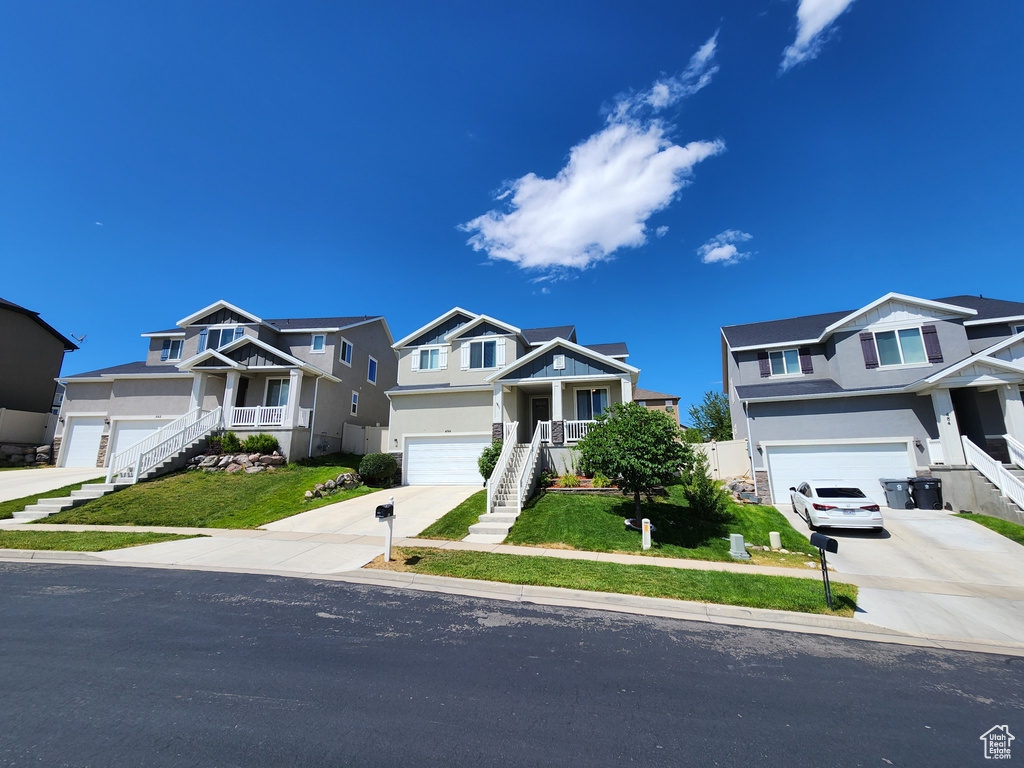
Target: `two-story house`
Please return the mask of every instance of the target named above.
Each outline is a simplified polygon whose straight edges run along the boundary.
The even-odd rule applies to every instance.
[[[283,454],[292,461],[319,452],[340,450],[344,425],[382,426],[387,424],[389,405],[385,392],[397,382],[397,362],[389,329],[383,316],[265,319],[221,300],[184,318],[173,328],[141,334],[149,344],[145,360],[62,378],[65,388],[56,441],[58,466],[106,466],[112,457],[161,430],[194,429],[199,422],[204,430],[228,429],[243,439],[248,435],[262,432],[276,436]]]
[[[880,478],[926,475],[931,465],[962,466],[970,443],[1000,459],[1008,458],[1006,435],[1024,442],[1024,410],[1019,387],[1024,380],[1024,303],[966,296],[929,300],[891,293],[859,309],[721,328],[724,391],[728,394],[735,437],[748,439],[752,472],[760,497],[786,503],[790,485],[813,478],[837,478],[861,481],[865,493],[884,504]]]
[[[0,298],[0,408],[35,414],[49,414],[55,395],[56,379],[59,375],[65,353],[79,348],[43,320],[38,313],[6,300]],[[33,440],[39,442],[41,434]]]
[[[536,435],[548,467],[563,464],[569,449],[611,403],[631,401],[640,371],[624,362],[629,353],[624,343],[579,345],[574,326],[525,329],[456,307],[393,344],[399,358],[397,385],[387,391],[391,404],[388,446],[401,464],[404,484],[482,484],[476,460],[494,438],[530,443]]]

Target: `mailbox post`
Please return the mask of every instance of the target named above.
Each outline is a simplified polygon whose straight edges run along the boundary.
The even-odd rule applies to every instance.
[[[838,553],[838,541],[834,539],[819,533],[812,533],[810,537],[810,543],[819,549],[821,567],[827,607],[831,610],[833,609],[832,597],[826,559],[826,552]]]
[[[393,533],[394,515],[394,497],[391,496],[388,503],[376,507],[375,516],[378,520],[387,524],[385,535],[384,560],[388,563],[391,559],[391,552]]]

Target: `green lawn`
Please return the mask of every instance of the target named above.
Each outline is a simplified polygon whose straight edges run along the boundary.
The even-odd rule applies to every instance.
[[[583,590],[668,598],[730,605],[846,616],[852,616],[856,605],[857,587],[832,581],[834,612],[827,609],[821,582],[813,579],[711,571],[687,570],[640,565],[626,565],[554,558],[420,548],[396,548],[392,553],[394,561],[386,565],[380,557],[367,567],[518,584],[560,587]]]
[[[311,509],[345,500],[374,490],[365,486],[308,502],[304,498],[305,491],[342,473],[353,471],[359,457],[346,457],[354,460],[342,465],[301,466],[295,464],[256,474],[188,471],[141,483],[39,521],[49,523],[234,528],[252,528]]]
[[[8,501],[4,501],[0,502],[0,519],[7,519],[12,518],[14,512],[23,510],[27,506],[36,503],[38,499],[47,498],[54,498],[65,497],[69,495],[71,491],[79,489],[84,484],[105,482],[105,478],[101,477],[91,480],[77,483],[46,492]]]
[[[124,548],[167,541],[186,539],[196,537],[165,533],[88,531],[84,532],[62,531],[17,530],[13,531],[0,530],[0,548],[11,549],[75,551],[93,552]]]
[[[486,497],[487,493],[485,489],[474,494],[419,534],[419,538],[433,539],[460,540],[468,535],[468,527],[478,522],[479,516],[486,512]]]
[[[570,494],[541,493],[525,508],[504,543],[523,545],[562,545],[578,550],[626,553],[730,562],[728,534],[743,533],[747,544],[769,545],[769,531],[779,531],[784,548],[795,554],[789,556],[779,553],[752,551],[751,563],[801,566],[810,556],[817,557],[817,551],[775,508],[731,503],[727,515],[715,520],[700,520],[690,516],[682,485],[667,487],[668,495],[643,504],[643,516],[649,518],[656,528],[650,550],[642,553],[639,533],[625,529],[624,520],[634,516],[633,499],[619,496],[590,496]]]
[[[997,518],[981,514],[970,514],[960,513],[956,516],[971,520],[992,530],[1020,544],[1024,545],[1024,526]]]

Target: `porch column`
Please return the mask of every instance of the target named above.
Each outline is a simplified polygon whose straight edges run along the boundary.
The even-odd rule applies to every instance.
[[[231,427],[231,410],[234,405],[238,383],[240,375],[238,371],[233,370],[226,373],[226,380],[224,396],[222,406],[222,422],[225,428]]]
[[[633,399],[632,394],[632,383],[630,377],[623,377],[621,380],[621,387],[622,391],[621,396],[621,400],[623,403],[632,402]]]
[[[946,465],[965,465],[966,461],[960,437],[960,432],[949,389],[936,389],[931,392],[932,405],[936,417],[940,440]]]
[[[283,426],[286,428],[293,428],[298,423],[299,405],[303,375],[302,371],[296,368],[290,371],[288,399],[285,409],[284,422]]]
[[[563,383],[562,380],[552,381],[551,410],[551,443],[554,445],[561,445],[565,443],[564,430],[562,392]]]
[[[193,378],[190,405],[190,410],[202,407],[207,385],[208,374],[201,372],[197,373],[193,373]]]
[[[997,392],[1004,419],[1004,426],[1007,434],[1018,441],[1024,443],[1024,403],[1019,386],[1014,384],[997,387]]]

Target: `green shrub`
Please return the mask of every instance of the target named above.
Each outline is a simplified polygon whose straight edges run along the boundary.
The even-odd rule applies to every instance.
[[[368,485],[380,486],[391,483],[398,469],[396,460],[392,455],[384,453],[373,453],[363,456],[359,464],[358,473]]]
[[[717,481],[710,478],[707,473],[708,465],[708,460],[700,451],[694,451],[694,463],[684,492],[691,512],[698,518],[704,520],[713,520],[720,519],[727,515],[728,505],[728,494]]]
[[[544,487],[550,487],[558,479],[558,475],[550,469],[543,469],[539,476],[539,484]]]
[[[240,449],[245,451],[246,453],[271,454],[279,449],[279,445],[277,439],[270,435],[264,433],[260,433],[247,437]]]
[[[227,453],[228,454],[241,452],[243,450],[242,443],[233,432],[228,431],[222,435],[213,436],[208,440],[209,446],[208,453],[217,454]]]
[[[580,479],[576,474],[566,473],[560,477],[560,483],[561,487],[570,488],[580,487]]]
[[[480,473],[485,481],[490,478],[502,451],[503,441],[499,439],[495,441],[489,446],[485,448],[478,460],[478,465]]]
[[[606,488],[611,486],[611,480],[601,472],[596,472],[593,477],[592,482],[592,486],[596,488]]]

